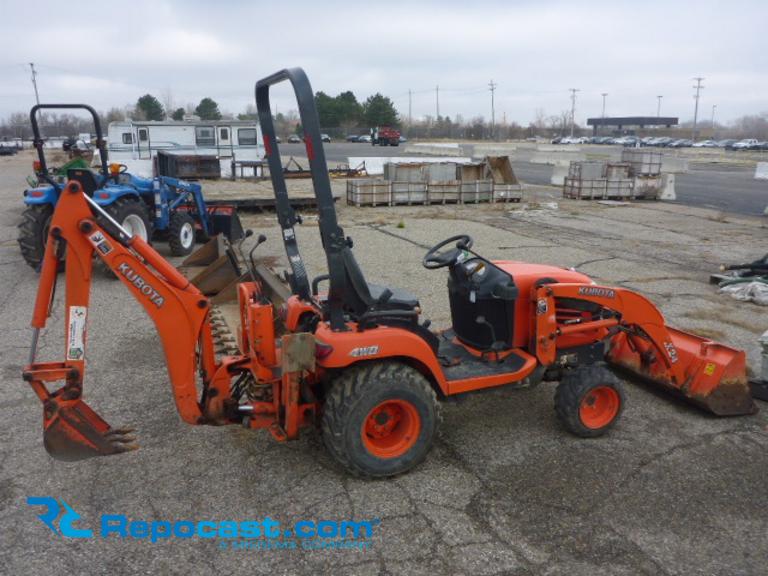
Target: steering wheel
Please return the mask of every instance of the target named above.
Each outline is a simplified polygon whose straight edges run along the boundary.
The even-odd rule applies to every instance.
[[[439,243],[431,248],[424,257],[422,263],[425,268],[432,270],[452,265],[456,263],[463,250],[471,248],[473,244],[473,240],[468,234],[453,236]],[[443,253],[439,253],[440,249],[454,242],[456,243],[454,248]]]

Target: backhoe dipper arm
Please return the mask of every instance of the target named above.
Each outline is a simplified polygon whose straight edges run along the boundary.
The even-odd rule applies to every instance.
[[[45,254],[32,324],[35,332],[29,366],[24,369],[24,376],[44,403],[45,447],[55,456],[71,459],[122,451],[125,445],[108,441],[115,432],[81,400],[85,369],[86,329],[94,251],[127,287],[144,308],[155,324],[163,346],[176,405],[183,420],[194,425],[213,418],[197,400],[196,375],[199,367],[204,385],[210,384],[216,369],[210,325],[207,320],[209,301],[182,275],[139,237],[129,237],[115,222],[116,234],[112,234],[95,220],[92,210],[99,211],[86,196],[77,181],[69,181],[55,209]],[[63,362],[35,363],[37,333],[44,327],[53,301],[58,263],[56,255],[57,244],[66,242],[66,267],[65,358]],[[49,392],[44,382],[67,380],[62,388]],[[54,454],[57,450],[64,452],[74,447],[75,454]]]

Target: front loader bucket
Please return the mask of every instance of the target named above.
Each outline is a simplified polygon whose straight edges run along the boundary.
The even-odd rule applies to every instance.
[[[218,234],[222,234],[231,242],[235,242],[243,238],[244,232],[239,216],[235,207],[230,205],[209,205],[207,208],[208,216],[211,228],[210,235],[214,236]]]
[[[729,347],[689,333],[667,327],[672,345],[665,343],[663,352],[658,350],[642,337],[621,332],[612,339],[608,358],[610,362],[687,400],[719,416],[731,416],[753,414],[758,411],[752,398],[746,372],[746,357],[744,352]],[[683,367],[684,377],[683,382],[675,382],[671,371],[658,356],[663,353],[670,365],[678,364]]]
[[[56,459],[66,461],[75,461],[97,456],[116,454],[138,449],[131,429],[113,429],[82,400],[51,399],[46,401],[44,407],[44,445],[49,454]]]

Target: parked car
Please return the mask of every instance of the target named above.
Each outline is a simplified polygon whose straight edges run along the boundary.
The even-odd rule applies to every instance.
[[[699,148],[713,148],[717,147],[717,143],[713,140],[703,140],[705,141],[701,141],[693,143],[692,147]]]
[[[346,142],[355,143],[353,142],[358,142],[360,135],[350,134],[345,137]]]
[[[295,134],[289,136],[287,142],[290,143],[301,143],[301,137]]]
[[[737,142],[737,140],[735,139],[724,139],[717,142],[718,146],[719,147],[729,149],[730,146]]]
[[[689,139],[678,139],[671,143],[666,147],[673,148],[679,148],[690,147],[693,145],[693,141]]]
[[[399,138],[399,142],[402,143],[406,143],[408,142],[407,138],[406,138],[401,135]]]
[[[559,144],[562,142],[563,138],[562,136],[559,136],[552,138],[551,141],[550,140],[551,144]]]
[[[360,135],[356,141],[356,142],[361,143],[371,143],[371,136],[369,135]]]
[[[752,150],[758,145],[758,141],[755,139],[743,139],[743,140],[736,142],[732,144],[730,149],[740,151]]]
[[[321,141],[326,143],[330,143],[331,141],[331,137],[327,134],[321,134]]]

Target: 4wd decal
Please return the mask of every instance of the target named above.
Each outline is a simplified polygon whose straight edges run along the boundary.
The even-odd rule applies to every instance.
[[[118,271],[145,296],[154,304],[159,308],[163,306],[164,302],[164,298],[148,283],[136,272],[126,263],[121,263],[118,267]]]
[[[583,286],[578,289],[578,295],[601,297],[613,299],[615,296],[615,290],[607,288],[588,286]]]
[[[676,349],[674,345],[670,342],[664,342],[664,346],[672,364],[676,363],[678,360],[678,354]]]
[[[355,348],[350,351],[349,355],[353,357],[357,357],[372,356],[378,354],[379,350],[379,345],[373,345],[375,346],[359,347]]]

